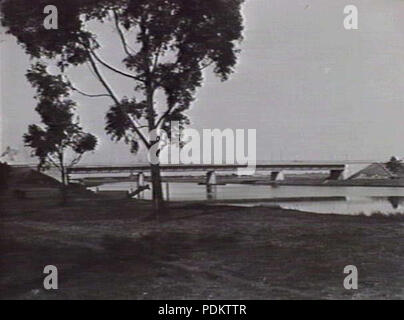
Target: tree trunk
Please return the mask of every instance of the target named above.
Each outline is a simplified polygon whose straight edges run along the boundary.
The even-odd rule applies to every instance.
[[[150,163],[151,169],[152,190],[153,198],[153,206],[154,212],[157,216],[161,212],[164,207],[164,203],[162,187],[161,178],[160,165],[156,164]],[[154,91],[150,75],[150,71],[147,67],[148,80],[146,82],[147,111],[147,117],[149,133],[154,132],[156,129],[155,121],[154,98]],[[155,136],[150,136],[150,145],[153,146],[154,144],[159,142],[159,137]],[[146,48],[149,44],[145,44]]]
[[[158,213],[164,208],[164,203],[162,186],[161,179],[160,165],[151,164],[151,175],[152,185],[153,203],[153,207],[155,212]]]
[[[66,184],[66,174],[64,168],[62,167],[61,171],[61,175],[62,185],[65,186]]]
[[[156,88],[154,81],[155,77],[152,73],[152,63],[153,57],[150,51],[150,40],[147,34],[147,27],[145,17],[142,17],[140,24],[140,38],[143,45],[141,50],[145,53],[144,68],[144,72],[146,77],[145,82],[145,92],[147,107],[147,117],[149,134],[157,129],[155,121],[156,117],[156,113],[154,103],[154,95]],[[160,166],[159,164],[150,163],[151,169],[152,188],[154,213],[157,214],[163,210],[164,203],[161,179]],[[151,146],[159,142],[159,137],[149,137]]]
[[[62,198],[61,201],[61,205],[65,205],[67,202],[67,188],[66,175],[66,171],[63,165],[63,163],[62,161],[61,163],[61,180],[62,178],[61,193]],[[62,160],[63,162],[63,157],[62,159],[61,157]]]

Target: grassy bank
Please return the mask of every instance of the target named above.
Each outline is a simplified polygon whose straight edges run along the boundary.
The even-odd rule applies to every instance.
[[[404,237],[404,217],[318,215],[271,208],[245,208],[175,203],[171,204],[170,210],[161,215],[158,221],[150,218],[150,207],[149,203],[104,196],[71,196],[68,205],[61,207],[55,191],[54,196],[39,195],[25,199],[16,199],[11,192],[2,196],[0,222],[1,239],[0,244],[0,297],[22,299],[238,299],[310,299],[317,298],[340,299],[404,299],[404,249],[401,242]],[[52,292],[43,290],[43,267],[50,264],[57,266],[59,271],[59,289]],[[343,289],[343,268],[347,265],[356,265],[359,271],[359,290],[350,291]]]
[[[1,217],[1,240],[0,281],[2,298],[42,299],[53,298],[121,298],[140,299],[233,298],[237,299],[310,298],[403,298],[404,271],[404,251],[401,245],[404,231],[402,218],[325,216],[265,208],[193,207],[175,206],[157,222],[149,219],[149,205],[122,200],[109,200],[91,199],[60,208],[57,204],[43,203],[37,200],[30,203],[13,203]],[[59,268],[60,290],[48,293],[42,289],[43,266],[53,264]],[[342,289],[343,267],[349,264],[355,264],[359,270],[359,290],[353,292]]]

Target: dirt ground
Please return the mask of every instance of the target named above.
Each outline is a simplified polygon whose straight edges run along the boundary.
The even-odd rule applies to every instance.
[[[5,299],[363,299],[404,299],[404,216],[386,217],[358,217],[310,214],[271,208],[245,208],[196,204],[172,204],[169,212],[163,213],[158,221],[150,218],[150,204],[131,200],[102,197],[87,197],[71,199],[65,207],[61,207],[55,193],[43,191],[36,199],[16,199],[10,196],[1,198],[0,233],[0,298]],[[346,290],[343,286],[343,270],[345,265],[355,265],[359,272],[359,290]],[[49,291],[43,289],[44,265],[54,265],[58,268],[59,290]]]

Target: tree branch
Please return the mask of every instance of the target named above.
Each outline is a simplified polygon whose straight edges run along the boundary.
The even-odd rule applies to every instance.
[[[159,125],[163,123],[164,119],[168,116],[169,116],[170,112],[174,110],[177,107],[173,106],[175,107],[168,108],[164,113],[159,119],[157,122],[156,126],[159,127]]]
[[[123,47],[124,50],[127,55],[130,56],[132,55],[130,51],[129,52],[129,47],[126,40],[123,32],[119,25],[119,21],[117,12],[115,11],[117,10],[113,10],[115,25],[116,28],[121,39],[121,40]]]
[[[62,170],[62,168],[48,155],[46,156],[49,162],[57,168],[57,169]]]
[[[214,63],[213,59],[212,61],[211,61],[208,63],[204,65],[200,68],[198,69],[201,71],[205,69]]]
[[[114,72],[123,76],[133,79],[137,81],[143,82],[145,81],[141,78],[124,72],[119,70],[112,66],[108,64],[99,57],[94,51],[94,50],[89,49],[90,54],[100,63],[105,67]]]
[[[98,68],[95,61],[94,60],[90,53],[89,54],[89,60],[92,67],[96,75],[99,80],[103,85],[109,94],[109,95],[116,104],[117,106],[121,106],[120,102],[108,84],[103,77]],[[151,147],[150,146],[149,142],[147,140],[140,130],[138,128],[133,119],[127,114],[127,115],[131,122],[132,127],[141,139],[147,148]]]
[[[82,91],[76,88],[72,85],[70,83],[70,86],[72,90],[77,92],[82,95],[88,97],[110,97],[110,95],[106,94],[89,94]]]
[[[81,159],[83,155],[83,153],[79,154],[76,158],[73,159],[68,167],[68,168],[72,167],[78,163]]]
[[[94,72],[98,79],[107,91],[109,96],[113,99],[116,104],[119,105],[120,103],[119,99],[117,98],[112,90],[101,74],[93,58],[90,53],[88,53],[89,59],[89,61],[92,67]]]
[[[153,62],[152,72],[150,73],[154,73],[156,69],[158,64],[158,60],[160,56],[161,50],[161,45],[160,45],[155,55],[154,64]]]

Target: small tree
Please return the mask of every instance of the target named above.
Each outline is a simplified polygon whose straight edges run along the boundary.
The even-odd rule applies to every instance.
[[[392,156],[389,161],[389,162],[386,163],[386,167],[392,172],[395,173],[397,173],[403,165],[403,164],[404,163],[397,158],[398,157]]]
[[[39,159],[38,169],[54,167],[60,171],[63,191],[68,182],[67,169],[77,164],[85,153],[94,150],[97,144],[97,139],[94,135],[84,132],[79,123],[78,117],[75,117],[74,112],[76,105],[72,100],[68,99],[69,93],[69,86],[62,80],[61,76],[54,76],[47,73],[45,64],[37,63],[28,71],[26,77],[37,91],[35,98],[39,101],[36,110],[40,115],[43,126],[39,126],[35,124],[29,125],[28,132],[24,136],[25,145],[33,149],[32,155]]]

